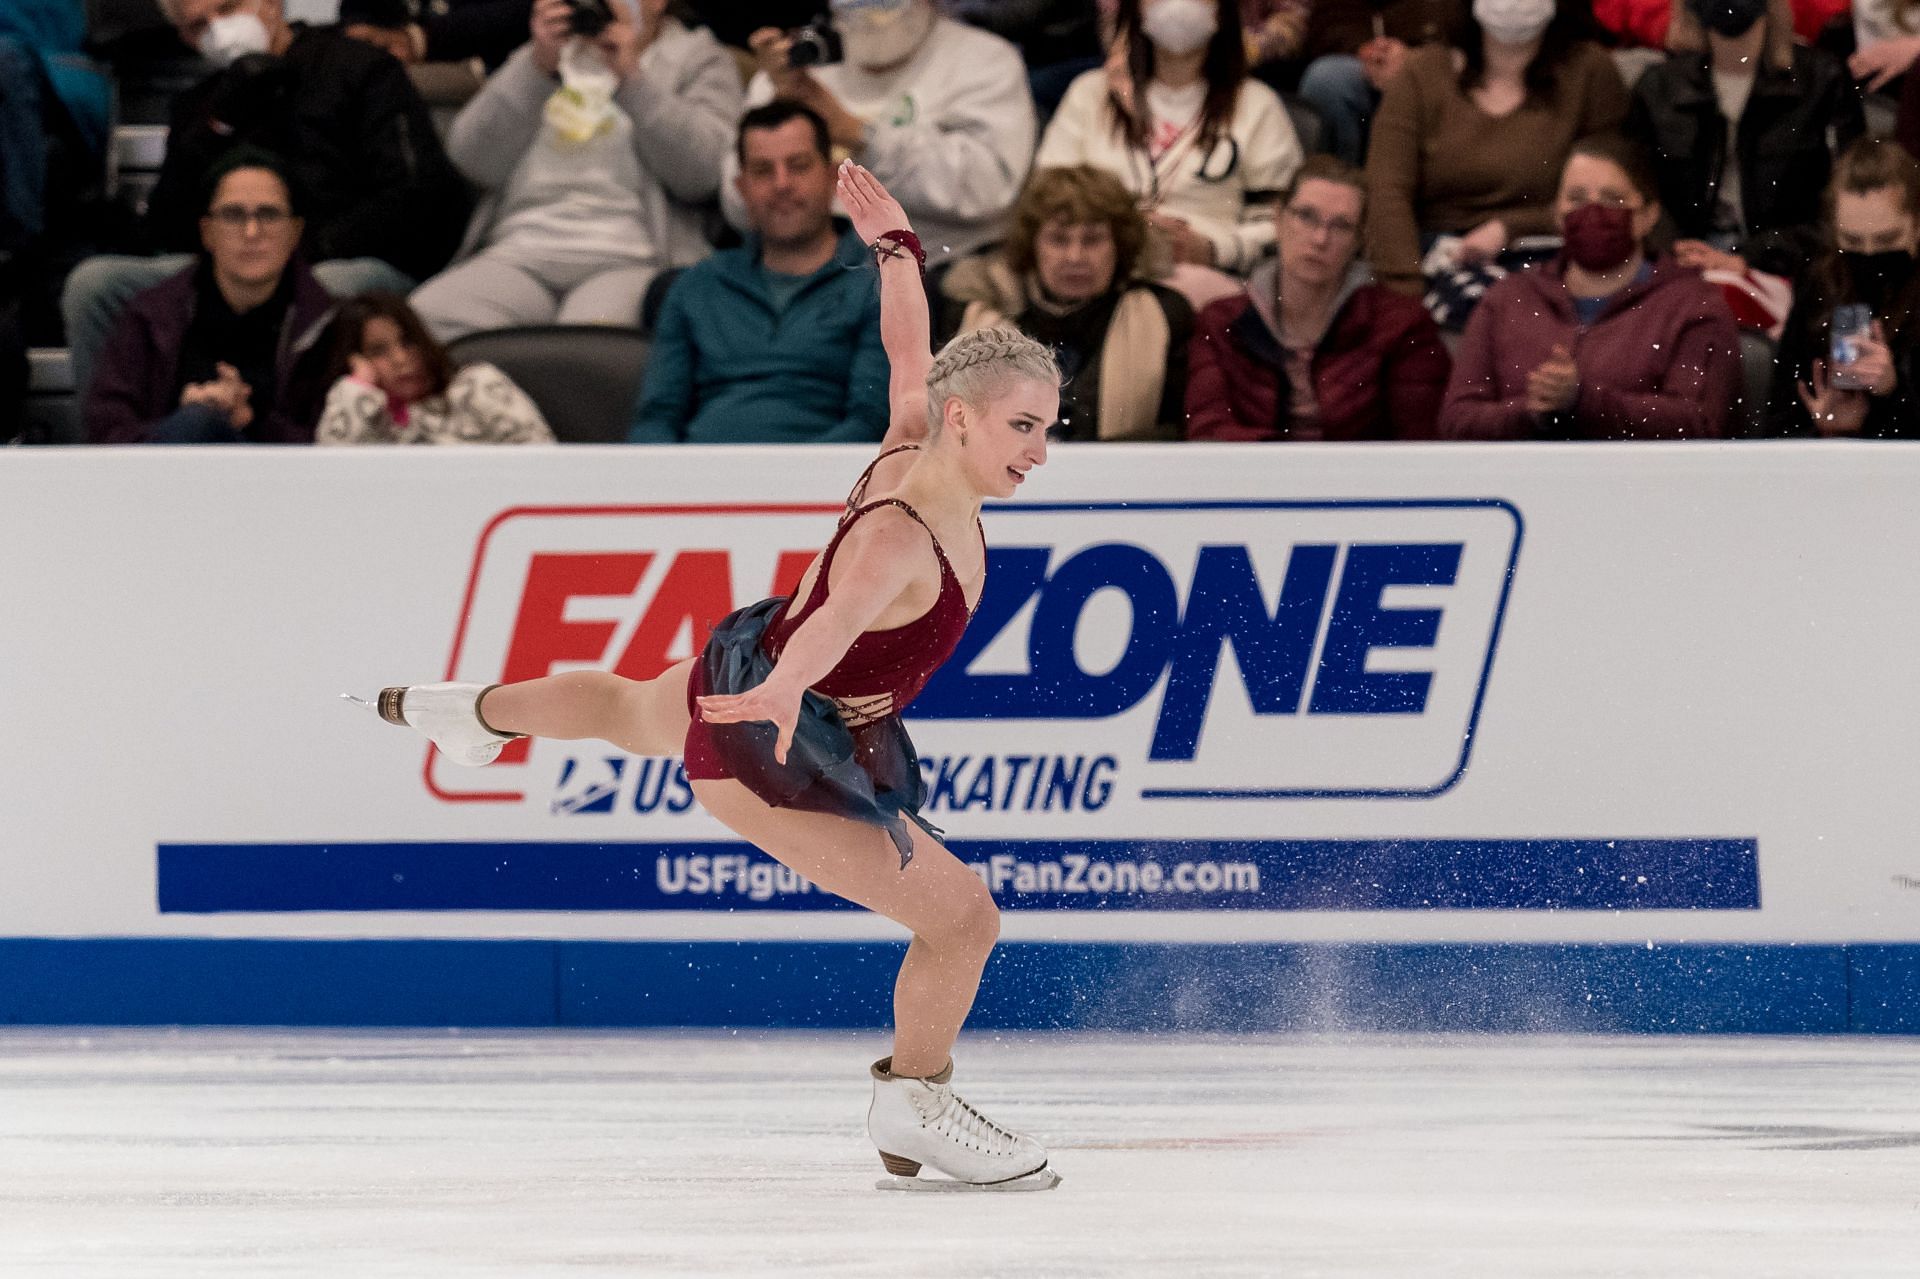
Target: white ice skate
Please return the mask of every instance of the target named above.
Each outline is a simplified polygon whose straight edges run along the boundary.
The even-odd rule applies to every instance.
[[[893,1075],[889,1057],[873,1065],[874,1093],[868,1117],[868,1131],[890,1176],[876,1183],[876,1187],[890,1190],[1003,1191],[1048,1190],[1059,1184],[1062,1178],[1048,1167],[1048,1154],[1036,1141],[991,1122],[953,1092],[949,1084],[952,1067],[926,1079]],[[943,1178],[918,1178],[923,1164],[947,1175]]]
[[[442,683],[426,685],[383,688],[374,703],[342,693],[344,699],[366,707],[388,722],[416,729],[430,740],[450,761],[478,768],[493,761],[505,745],[522,735],[498,733],[484,723],[477,710],[480,696],[494,686],[465,683]]]

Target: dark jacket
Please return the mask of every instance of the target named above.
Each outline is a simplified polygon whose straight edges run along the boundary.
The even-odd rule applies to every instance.
[[[303,249],[311,262],[367,256],[381,259],[419,281],[446,265],[460,239],[470,205],[465,185],[445,155],[426,108],[401,64],[389,54],[331,29],[298,27],[285,55],[245,57],[176,97],[165,159],[147,211],[149,231],[157,250],[191,252],[200,249],[198,222],[206,207],[208,174],[225,154],[243,142],[263,147],[282,157],[292,170],[307,225]]]
[[[1774,364],[1774,373],[1761,435],[1776,437],[1811,437],[1820,435],[1797,392],[1800,381],[1812,385],[1812,361],[1820,358],[1831,370],[1829,321],[1835,304],[1851,299],[1831,297],[1810,280],[1803,280],[1784,328]],[[1910,322],[1907,335],[1891,334],[1889,346],[1898,382],[1891,396],[1870,397],[1867,416],[1860,433],[1865,438],[1920,438],[1920,334],[1913,333],[1920,320]],[[1920,282],[1910,286],[1920,299]]]
[[[343,0],[338,17],[340,27],[359,23],[396,30],[417,24],[425,38],[424,62],[457,62],[479,57],[489,71],[497,69],[515,49],[528,40],[532,0]]]
[[[122,311],[102,351],[84,403],[84,423],[92,443],[143,443],[151,440],[151,427],[179,407],[181,352],[197,306],[199,264],[135,295]],[[248,439],[260,443],[311,443],[326,391],[324,333],[335,302],[297,258],[286,269],[294,275],[292,300],[282,323],[278,348],[275,408],[243,432]]]
[[[1310,362],[1321,438],[1335,440],[1432,438],[1450,362],[1436,325],[1419,302],[1364,281],[1366,275],[1357,273]],[[1233,440],[1286,440],[1291,434],[1292,393],[1279,338],[1256,298],[1272,297],[1278,265],[1271,260],[1256,271],[1243,295],[1216,300],[1200,313],[1190,349],[1186,433],[1189,439]]]
[[[850,228],[843,231],[835,256],[808,278],[783,311],[776,311],[766,286],[757,242],[717,253],[686,270],[668,289],[628,439],[634,443],[782,443],[879,441],[888,426],[889,364],[881,342],[879,300],[867,247]]]
[[[1741,375],[1738,332],[1719,290],[1668,258],[1655,263],[1647,277],[1620,290],[1590,326],[1580,327],[1559,259],[1510,275],[1490,289],[1472,314],[1458,350],[1439,425],[1442,436],[1465,439],[1656,439],[1724,436]],[[1582,380],[1574,408],[1539,423],[1524,405],[1529,374],[1550,357],[1556,344],[1570,350]]]
[[[1792,277],[1816,248],[1823,196],[1835,154],[1864,133],[1860,95],[1843,62],[1829,52],[1796,44],[1790,71],[1762,65],[1739,125],[1737,142],[1742,210],[1749,232],[1741,248],[1753,268]],[[1720,110],[1706,54],[1675,54],[1646,71],[1634,88],[1626,129],[1652,149],[1662,205],[1682,238],[1705,238],[1713,229],[1714,213],[1726,160],[1726,121]],[[1836,151],[1828,151],[1827,128],[1834,129]]]

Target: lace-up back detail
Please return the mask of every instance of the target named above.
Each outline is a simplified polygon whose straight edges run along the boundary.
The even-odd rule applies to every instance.
[[[816,691],[836,701],[849,728],[870,724],[894,714],[906,706],[954,650],[970,618],[964,592],[940,542],[913,506],[895,497],[863,502],[874,468],[886,458],[919,446],[905,445],[881,454],[865,471],[852,492],[835,533],[821,557],[812,587],[796,609],[790,600],[768,625],[763,646],[776,659],[792,633],[827,601],[833,559],[850,528],[867,513],[889,506],[897,507],[927,531],[940,568],[940,589],[930,610],[902,626],[861,633],[831,672],[814,685]]]

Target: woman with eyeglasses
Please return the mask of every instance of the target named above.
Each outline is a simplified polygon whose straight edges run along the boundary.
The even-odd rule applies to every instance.
[[[1739,338],[1720,291],[1668,256],[1653,257],[1645,241],[1662,215],[1650,164],[1642,153],[1617,135],[1601,135],[1575,144],[1562,172],[1554,213],[1565,247],[1550,263],[1508,276],[1487,292],[1465,329],[1439,423],[1442,436],[1467,439],[1656,439],[1724,435],[1741,380]]]
[[[1277,214],[1278,255],[1256,270],[1242,294],[1213,303],[1201,313],[1190,348],[1186,433],[1191,440],[1332,440],[1428,438],[1432,436],[1450,364],[1437,328],[1420,303],[1373,284],[1370,270],[1356,258],[1366,203],[1365,179],[1358,168],[1329,156],[1309,157]]]
[[[311,443],[325,390],[323,334],[334,302],[295,254],[304,228],[287,168],[277,156],[250,146],[235,151],[214,168],[200,226],[202,251],[194,266],[134,296],[118,319],[93,375],[82,409],[88,436],[95,443]]]

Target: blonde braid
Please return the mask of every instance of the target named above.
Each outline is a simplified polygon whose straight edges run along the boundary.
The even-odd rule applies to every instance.
[[[1057,387],[1062,376],[1050,349],[1010,326],[992,326],[957,335],[941,349],[930,366],[926,381],[929,431],[937,434],[943,419],[946,400],[955,397],[977,408],[993,398],[1011,379],[1028,378]]]

